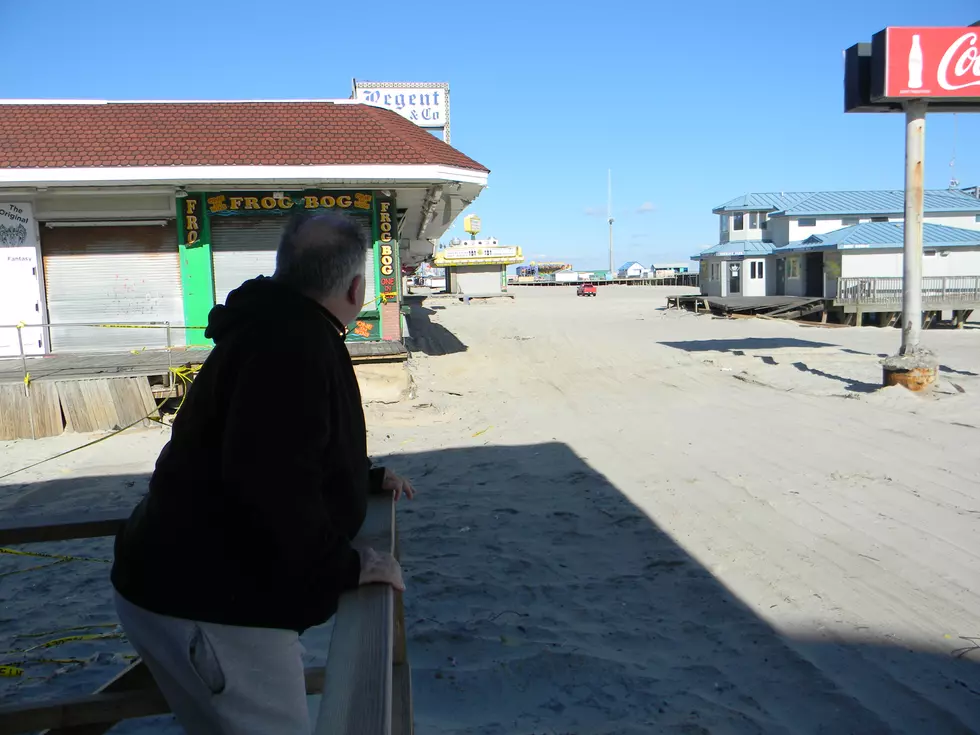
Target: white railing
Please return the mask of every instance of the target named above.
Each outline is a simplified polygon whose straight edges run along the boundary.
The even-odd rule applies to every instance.
[[[901,307],[903,278],[899,277],[878,277],[874,278],[838,278],[838,289],[835,301],[836,305],[860,305]],[[980,304],[980,276],[950,276],[948,277],[923,277],[922,282],[922,302],[924,308],[938,309],[944,306],[950,307],[971,304]]]

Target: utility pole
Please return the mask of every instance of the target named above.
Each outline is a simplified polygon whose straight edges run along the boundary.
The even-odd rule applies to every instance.
[[[615,278],[617,275],[614,270],[613,230],[614,219],[612,215],[612,197],[611,168],[608,171],[608,192],[607,213],[609,229],[609,272],[611,277]]]

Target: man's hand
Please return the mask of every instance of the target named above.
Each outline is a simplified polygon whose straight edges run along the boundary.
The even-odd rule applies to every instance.
[[[406,479],[400,476],[390,469],[386,467],[384,478],[382,484],[382,490],[393,493],[394,500],[398,501],[403,493],[407,499],[413,499],[415,495],[415,490],[412,484]]]
[[[405,591],[401,567],[398,561],[390,553],[380,553],[369,547],[358,549],[360,560],[360,567],[359,585],[364,585],[376,583],[388,584],[398,591]]]

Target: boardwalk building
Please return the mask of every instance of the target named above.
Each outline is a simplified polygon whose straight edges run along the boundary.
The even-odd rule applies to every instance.
[[[829,308],[852,312],[899,311],[901,304],[904,193],[900,191],[863,191],[855,192],[814,192],[745,194],[714,209],[720,220],[719,243],[692,257],[700,263],[701,292],[705,296],[725,298],[740,297],[796,296],[826,299]],[[980,201],[971,191],[935,190],[925,193],[924,258],[924,309],[959,310],[980,307]]]
[[[275,251],[285,216],[296,210],[342,212],[362,224],[372,245],[366,254],[367,296],[361,315],[350,328],[349,342],[367,343],[359,352],[370,354],[372,344],[402,342],[401,269],[431,256],[436,241],[487,184],[488,169],[395,113],[349,100],[330,101],[158,102],[6,102],[0,105],[0,356],[20,354],[16,330],[3,325],[30,324],[20,331],[26,354],[132,350],[209,345],[202,332],[210,309],[246,279],[273,273]],[[142,329],[103,326],[129,323],[169,325]]]

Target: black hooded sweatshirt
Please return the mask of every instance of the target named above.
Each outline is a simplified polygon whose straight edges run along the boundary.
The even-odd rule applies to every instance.
[[[350,544],[364,521],[369,491],[380,489],[384,469],[372,470],[366,451],[366,431],[359,389],[345,343],[343,325],[316,302],[266,277],[246,282],[210,313],[206,335],[216,342],[175,419],[170,442],[161,451],[147,492],[116,538],[112,582],[119,594],[135,605],[163,615],[220,624],[302,630],[326,621],[336,610],[340,594],[358,585],[360,562]]]

